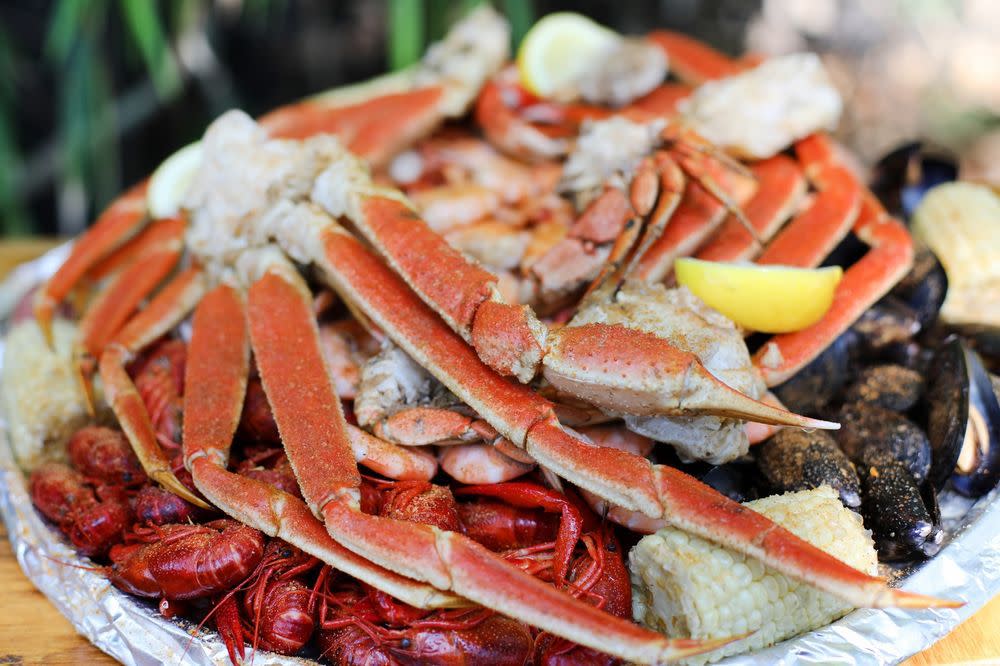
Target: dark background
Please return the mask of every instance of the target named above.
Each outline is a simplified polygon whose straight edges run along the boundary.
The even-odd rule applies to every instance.
[[[477,2],[459,1],[231,0],[154,2],[150,0],[3,0],[0,11],[0,233],[74,234],[125,186],[142,178],[173,150],[199,137],[210,120],[228,108],[239,107],[254,115],[307,95],[385,72],[392,65],[402,65],[421,53],[426,42],[440,37],[450,23]],[[740,51],[743,26],[760,3],[722,0],[675,0],[659,2],[571,2],[500,0],[494,6],[511,16],[516,40],[539,15],[571,8],[625,32],[641,33],[655,25],[680,28],[734,53]]]
[[[141,179],[174,150],[198,138],[212,119],[229,108],[240,107],[254,115],[314,93],[376,75],[411,62],[455,20],[480,0],[0,0],[0,234],[76,235],[124,187]],[[627,34],[642,34],[657,27],[678,29],[733,55],[750,50],[771,55],[806,49],[819,51],[847,106],[837,135],[868,165],[900,142],[924,137],[959,153],[974,140],[1000,124],[1000,0],[635,0],[564,2],[549,0],[493,0],[493,5],[510,18],[515,43],[537,18],[554,11],[573,9]]]

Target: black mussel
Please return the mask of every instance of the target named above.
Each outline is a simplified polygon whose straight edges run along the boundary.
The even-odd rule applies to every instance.
[[[918,141],[904,145],[888,154],[878,161],[872,170],[871,189],[891,214],[909,218],[927,191],[938,184],[952,181],[957,178],[958,170],[956,161],[944,151],[931,149]]]
[[[941,527],[941,512],[937,494],[929,483],[920,484],[920,493],[925,507],[933,523],[937,527]]]
[[[964,344],[956,337],[952,337],[940,346],[934,357],[926,375],[925,409],[927,416],[926,429],[932,452],[932,464],[927,480],[939,493],[954,471],[963,447],[970,411],[970,384],[968,380],[968,369]]]
[[[935,320],[946,296],[948,283],[946,273],[935,255],[926,246],[920,246],[916,252],[913,268],[896,286],[890,294],[906,303],[912,310],[921,328],[926,328]]]
[[[844,396],[845,402],[858,402],[872,404],[897,412],[905,412],[917,404],[922,394],[924,382],[920,372],[893,364],[872,365],[862,370],[855,381],[847,389]]]
[[[758,491],[760,480],[756,467],[753,462],[738,460],[719,465],[715,465],[703,461],[683,462],[677,455],[673,447],[661,446],[654,450],[655,461],[681,470],[735,501],[742,502],[756,499],[761,495]]]
[[[855,469],[847,457],[828,433],[821,431],[808,432],[803,430],[787,428],[780,431],[766,442],[754,448],[758,468],[766,481],[775,491],[784,492],[811,489],[825,484],[837,491],[843,504],[851,508],[857,508],[861,503],[859,482]]]
[[[841,408],[838,418],[842,428],[834,433],[838,444],[851,460],[858,466],[877,464],[894,461],[903,465],[919,484],[927,477],[931,463],[931,449],[928,438],[922,429],[903,415],[872,404],[860,403],[847,403]]]
[[[916,341],[911,340],[904,342],[892,343],[883,348],[880,357],[883,361],[913,370],[924,376],[934,355],[933,349],[928,348]]]
[[[793,412],[815,416],[823,416],[823,411],[832,400],[839,395],[849,381],[859,345],[858,335],[853,331],[849,330],[842,334],[818,356],[788,380],[773,390],[784,405]]]
[[[887,296],[863,313],[851,329],[858,334],[864,351],[871,356],[877,356],[889,345],[911,340],[921,329],[915,311],[904,302],[891,296]]]
[[[966,365],[969,371],[969,413],[967,425],[952,481],[957,491],[970,497],[978,497],[992,490],[1000,477],[1000,406],[990,377],[983,366],[977,354],[965,348]]]
[[[759,496],[754,482],[756,474],[751,464],[730,462],[722,465],[712,466],[708,471],[701,474],[699,478],[702,482],[737,502],[743,502],[755,499]]]
[[[880,560],[887,561],[906,559],[916,556],[930,557],[937,553],[942,544],[944,533],[926,507],[919,486],[904,465],[890,460],[878,465],[859,466],[858,470],[863,493],[862,513],[867,527],[873,531]]]
[[[838,244],[826,257],[821,264],[822,267],[835,266],[850,266],[854,264],[867,254],[870,247],[853,234],[846,234]]]
[[[950,325],[949,329],[958,333],[969,346],[982,356],[984,362],[992,372],[1000,372],[1000,327],[993,326],[988,324],[962,324],[958,325]]]

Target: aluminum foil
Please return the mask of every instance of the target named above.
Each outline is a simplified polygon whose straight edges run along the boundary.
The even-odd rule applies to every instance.
[[[899,610],[858,610],[822,629],[804,634],[763,650],[722,660],[721,664],[746,666],[769,664],[894,664],[932,645],[1000,592],[1000,503],[997,489],[976,503],[946,492],[940,497],[948,542],[935,558],[912,567],[889,572],[899,585],[924,594],[965,601],[959,609]],[[196,629],[191,623],[163,619],[152,604],[115,590],[89,560],[79,557],[56,530],[48,525],[32,507],[23,473],[15,464],[9,446],[0,446],[0,511],[7,526],[12,547],[22,570],[84,637],[106,653],[125,664],[148,665],[167,663],[226,664],[228,659],[223,643],[213,631]],[[0,332],[5,326],[13,307],[27,291],[55,270],[65,257],[68,247],[60,247],[34,262],[20,266],[0,287]],[[301,664],[310,662],[259,651],[254,656],[254,664]],[[0,418],[0,430],[6,441],[6,423]],[[3,343],[0,339],[0,361],[2,365]]]

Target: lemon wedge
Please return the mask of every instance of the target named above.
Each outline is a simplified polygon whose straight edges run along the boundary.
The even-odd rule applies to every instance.
[[[833,301],[835,290],[842,277],[842,269],[838,266],[815,269],[805,269],[792,267],[704,261],[692,258],[680,258],[675,261],[675,273],[678,283],[685,286],[706,303],[740,326],[751,330],[769,333],[781,333],[801,330],[819,321],[829,309]]]
[[[176,215],[202,161],[202,151],[200,142],[195,142],[180,149],[167,158],[153,173],[147,192],[147,204],[151,218],[156,219],[170,217]]]
[[[619,34],[582,15],[572,12],[559,12],[545,16],[534,25],[523,38],[517,53],[517,64],[522,84],[532,93],[540,97],[555,98],[575,97],[573,90],[574,84],[582,74],[592,68],[598,60],[623,38]]]

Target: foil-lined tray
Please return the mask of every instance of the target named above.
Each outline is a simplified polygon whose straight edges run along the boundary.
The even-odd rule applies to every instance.
[[[860,609],[826,627],[753,653],[731,657],[719,663],[744,666],[770,664],[892,664],[931,646],[1000,592],[1000,493],[997,489],[975,503],[948,492],[940,497],[946,532],[946,546],[931,560],[909,567],[885,572],[899,584],[923,594],[965,601],[959,609],[899,610]],[[124,664],[142,665],[186,663],[200,665],[229,663],[225,648],[217,634],[184,621],[168,620],[159,615],[154,605],[116,590],[88,559],[79,557],[58,531],[46,523],[31,505],[25,475],[15,463],[9,445],[0,445],[0,508],[16,558],[30,580],[86,638],[103,651]],[[0,333],[6,333],[8,319],[19,299],[63,262],[69,247],[64,245],[35,261],[18,267],[0,286]],[[310,663],[257,650],[252,659],[261,666]],[[7,421],[0,419],[3,440],[7,441]],[[0,365],[5,345],[0,339]]]

